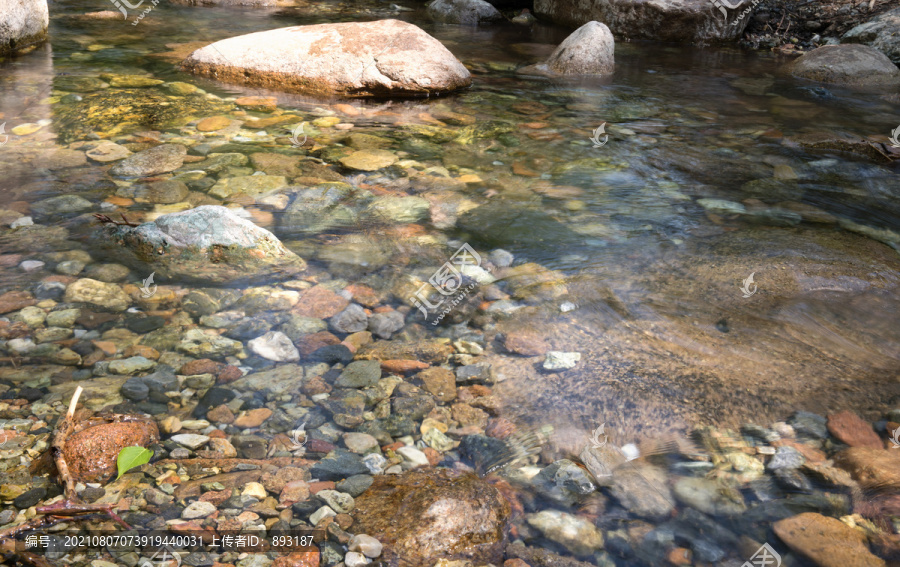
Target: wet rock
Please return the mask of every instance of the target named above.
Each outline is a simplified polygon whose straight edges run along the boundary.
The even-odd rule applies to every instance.
[[[110,169],[110,174],[122,177],[145,177],[173,171],[182,166],[187,151],[184,146],[173,144],[164,144],[145,150],[124,159]]]
[[[542,335],[533,331],[523,330],[514,330],[504,334],[503,341],[503,345],[506,350],[511,353],[527,356],[533,356],[542,355],[548,352],[551,347],[547,344]]]
[[[46,39],[49,20],[48,6],[46,0],[27,0],[27,1],[5,4],[0,11],[0,18],[5,24],[0,30],[0,55],[25,49],[42,42]]]
[[[894,9],[878,15],[866,22],[856,26],[843,35],[841,39],[842,43],[858,43],[865,44],[882,52],[894,63],[900,65],[900,40],[896,32],[900,27],[900,9]]]
[[[182,340],[178,343],[177,350],[196,357],[224,356],[237,354],[242,352],[242,343],[211,333],[206,333],[198,329],[191,329],[183,336]]]
[[[555,462],[545,467],[531,480],[537,490],[547,497],[568,506],[573,506],[585,496],[595,491],[596,487],[585,470],[569,460],[565,459]]]
[[[457,397],[456,386],[456,379],[451,371],[441,367],[430,368],[418,373],[416,377],[422,381],[426,390],[442,402],[448,402],[453,400]]]
[[[860,418],[854,413],[850,411],[843,411],[828,416],[827,421],[827,429],[834,437],[852,447],[868,447],[878,449],[884,448],[883,442],[871,425]]]
[[[638,516],[651,520],[658,521],[667,518],[674,508],[674,501],[667,484],[666,472],[652,465],[637,465],[620,467],[614,472],[611,481],[610,492],[626,509]]]
[[[876,86],[891,87],[900,85],[900,71],[887,56],[876,49],[865,45],[846,44],[844,45],[828,45],[820,47],[806,53],[789,65],[788,70],[792,76],[828,83],[834,83],[852,86]]]
[[[364,433],[353,432],[355,433],[347,433],[343,435],[343,440],[346,447],[352,452],[363,455],[378,449],[379,445],[378,441],[371,435]]]
[[[872,554],[869,550],[864,532],[850,527],[839,520],[814,513],[804,513],[776,522],[773,526],[773,531],[795,552],[808,558],[821,567],[884,567],[885,562]]]
[[[49,219],[68,216],[93,209],[93,204],[89,201],[77,195],[61,195],[59,196],[41,200],[36,202],[31,205],[31,211],[34,216],[39,219]]]
[[[389,339],[396,332],[402,329],[405,323],[403,314],[397,311],[391,311],[387,313],[376,313],[368,319],[368,330],[380,338],[385,339]]]
[[[335,449],[314,465],[310,470],[310,474],[315,478],[322,480],[336,480],[346,478],[354,475],[365,474],[370,472],[358,455],[339,449]]]
[[[544,370],[553,372],[557,372],[573,368],[577,365],[581,358],[581,354],[577,352],[566,352],[552,351],[547,353],[543,366]]]
[[[469,86],[471,78],[464,66],[439,42],[415,26],[395,20],[380,20],[371,22],[311,25],[284,28],[240,36],[220,41],[192,53],[182,64],[183,69],[198,74],[215,77],[220,80],[315,94],[340,94],[350,96],[370,96],[411,95],[446,92]]]
[[[530,68],[539,73],[549,72],[549,74],[572,75],[608,75],[613,73],[615,68],[614,57],[614,38],[608,27],[604,24],[596,21],[590,21],[581,26],[564,40],[544,63]],[[527,73],[528,69],[521,72]]]
[[[82,278],[69,285],[66,289],[65,300],[70,303],[86,303],[117,312],[126,310],[131,302],[130,297],[117,285],[87,278]]]
[[[592,567],[596,564],[580,561],[569,556],[563,556],[548,550],[541,547],[527,547],[521,542],[515,542],[507,547],[507,556],[513,558],[508,560],[504,563],[504,567]]]
[[[273,415],[272,409],[264,408],[257,408],[242,412],[236,417],[233,423],[237,427],[246,429],[247,428],[255,428],[260,426],[265,421]]]
[[[542,532],[545,537],[561,545],[576,555],[588,555],[594,551],[603,548],[604,542],[602,534],[592,523],[584,519],[556,510],[545,510],[536,514],[532,514],[527,517],[528,524]]]
[[[390,166],[397,162],[398,158],[393,152],[386,150],[359,150],[339,159],[342,165],[347,168],[362,171],[376,171]]]
[[[100,243],[124,262],[142,266],[152,262],[158,278],[206,282],[216,284],[240,282],[260,278],[282,278],[292,276],[306,269],[305,261],[285,247],[272,233],[236,215],[225,207],[205,205],[184,212],[162,215],[154,221],[134,227],[105,224]]]
[[[198,449],[207,443],[210,439],[208,436],[196,434],[186,433],[184,434],[178,434],[171,437],[171,440],[183,446],[193,450]]]
[[[152,203],[167,204],[177,203],[184,201],[189,192],[188,186],[178,180],[167,180],[152,183],[146,186],[142,186],[136,190],[134,195],[136,199],[145,200]]]
[[[382,544],[377,539],[365,534],[356,534],[350,539],[349,548],[351,551],[360,552],[366,557],[374,559],[381,555],[383,548]]]
[[[357,359],[387,361],[404,360],[419,361],[436,365],[443,364],[453,352],[453,346],[439,341],[420,340],[412,342],[398,341],[376,341],[362,347],[357,353]]]
[[[248,346],[252,352],[266,359],[278,362],[293,361],[298,361],[300,356],[298,351],[290,339],[284,333],[273,331],[248,342]]]
[[[47,496],[47,489],[39,487],[38,488],[34,488],[16,497],[13,501],[13,505],[20,510],[26,509],[37,504]]]
[[[579,5],[563,0],[536,0],[534,4],[535,15],[569,27],[577,27],[591,21],[605,22],[618,36],[636,39],[648,39],[667,42],[701,43],[727,41],[740,37],[749,19],[726,21],[721,12],[713,8],[706,2],[689,0],[681,1],[669,0],[653,4],[631,0],[616,0]]]
[[[157,363],[142,356],[136,356],[124,359],[114,360],[109,363],[109,372],[113,374],[124,375],[130,375],[152,369]]]
[[[489,23],[502,20],[502,16],[494,6],[483,0],[434,0],[427,5],[427,15],[436,22],[454,24],[476,25],[483,23]]]
[[[361,388],[370,387],[376,385],[381,377],[381,369],[380,364],[376,361],[356,361],[349,364],[344,370],[335,382],[335,386],[342,388]]]
[[[798,411],[791,418],[789,423],[798,434],[816,439],[826,439],[829,435],[827,428],[827,422],[826,418],[810,412]]]
[[[368,325],[368,316],[363,308],[357,304],[350,304],[342,311],[329,319],[329,328],[334,332],[348,334],[366,330]]]
[[[216,512],[217,509],[215,505],[209,502],[203,501],[195,501],[188,505],[183,511],[181,517],[185,519],[193,519],[204,518]]]
[[[799,451],[793,447],[787,446],[782,446],[777,448],[775,453],[767,464],[766,468],[771,471],[782,469],[796,469],[804,464],[805,459]]]
[[[235,435],[231,440],[234,447],[237,449],[239,457],[250,459],[265,459],[268,448],[268,442],[264,438],[252,435]]]
[[[382,560],[391,563],[401,560],[410,567],[431,567],[439,560],[469,560],[476,564],[500,563],[505,545],[505,526],[510,514],[509,504],[492,485],[471,474],[463,474],[444,469],[420,469],[402,474],[377,477],[371,488],[356,500],[355,528],[375,538],[384,545]]]
[[[209,195],[220,200],[226,200],[233,195],[242,194],[248,195],[252,197],[263,194],[269,193],[287,187],[288,183],[286,177],[265,175],[251,175],[247,176],[229,177],[218,181],[208,192]]]
[[[72,478],[82,482],[105,482],[111,480],[117,472],[116,462],[121,449],[127,446],[135,446],[146,447],[159,441],[159,433],[156,423],[151,420],[138,420],[106,423],[86,428],[72,435],[67,439],[64,450],[64,456]]]
[[[878,486],[886,488],[900,489],[900,451],[892,449],[890,450],[876,449],[864,447],[856,447],[839,452],[834,458],[835,465],[849,472],[856,481],[865,486]]]
[[[709,515],[716,515],[733,516],[741,513],[747,508],[742,502],[736,502],[726,496],[716,482],[703,478],[687,477],[678,480],[673,487],[673,493],[679,501]]]
[[[475,469],[482,472],[486,472],[486,467],[495,461],[497,457],[504,454],[508,449],[506,443],[502,440],[482,435],[467,435],[461,439],[459,447],[460,454],[464,460],[468,461]]]
[[[283,214],[280,224],[281,230],[288,234],[312,234],[340,228],[355,226],[357,222],[357,215],[355,211],[342,203],[352,194],[352,187],[344,183],[326,183],[299,192]]]

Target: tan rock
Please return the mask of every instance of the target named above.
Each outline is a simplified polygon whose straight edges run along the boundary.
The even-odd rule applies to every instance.
[[[440,367],[433,367],[418,373],[416,377],[423,381],[427,391],[443,402],[449,402],[456,398],[456,381],[454,373],[447,369]]]
[[[230,119],[224,116],[214,116],[212,117],[204,118],[197,123],[197,130],[203,132],[211,132],[221,130],[228,127],[231,123]]]
[[[848,471],[855,480],[864,486],[881,486],[887,488],[900,489],[900,450],[892,450],[857,447],[845,450],[837,454],[834,458],[835,465]]]
[[[241,412],[234,421],[233,423],[236,427],[245,428],[253,428],[258,427],[273,414],[272,410],[265,408],[257,408],[247,411]]]
[[[349,96],[417,95],[452,91],[469,86],[471,82],[470,73],[442,44],[419,28],[409,23],[389,19],[380,21],[296,26],[254,33],[226,39],[195,51],[181,64],[184,70],[225,81],[314,94],[339,94]]]

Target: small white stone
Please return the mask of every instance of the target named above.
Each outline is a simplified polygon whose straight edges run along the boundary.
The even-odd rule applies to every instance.
[[[247,496],[255,498],[260,501],[264,500],[267,496],[267,492],[264,486],[257,482],[251,482],[246,484],[242,492],[242,496]]]
[[[313,526],[317,525],[321,520],[328,517],[332,517],[337,515],[335,511],[328,506],[323,506],[320,508],[310,516],[310,521]]]
[[[186,507],[182,513],[182,518],[187,519],[193,519],[204,518],[216,512],[216,506],[210,502],[202,501],[195,501]]]
[[[417,448],[410,446],[405,446],[398,449],[396,452],[402,456],[413,465],[413,469],[420,466],[429,466],[430,464],[425,454]]]
[[[630,461],[636,459],[640,456],[640,451],[638,447],[632,443],[628,443],[630,444],[623,445],[620,449],[623,455]]]
[[[44,262],[35,260],[27,260],[20,263],[19,266],[22,270],[26,272],[30,272],[38,270],[43,268],[45,264]]]
[[[10,228],[16,228],[24,226],[30,226],[34,224],[31,216],[24,216],[14,221],[10,224]]]
[[[179,434],[171,437],[172,440],[183,446],[193,450],[197,449],[205,444],[209,441],[209,437],[204,435],[192,434]]]
[[[271,331],[248,342],[249,349],[256,354],[266,359],[278,362],[299,361],[299,353],[290,338],[283,333],[275,331]]]
[[[366,558],[363,554],[351,551],[346,554],[344,558],[344,564],[348,567],[361,567],[371,562]]]
[[[563,302],[560,306],[560,311],[564,313],[565,313],[576,310],[577,309],[577,305],[571,302],[567,301]]]
[[[551,351],[547,353],[543,366],[544,369],[550,371],[557,371],[571,369],[581,360],[581,354],[577,352],[569,352]]]
[[[365,534],[358,534],[351,537],[349,544],[350,551],[355,551],[360,552],[367,557],[372,558],[376,558],[380,556],[383,546],[376,538]]]

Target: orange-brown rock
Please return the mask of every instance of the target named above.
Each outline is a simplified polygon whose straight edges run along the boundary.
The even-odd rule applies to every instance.
[[[896,490],[900,490],[900,450],[876,449],[864,447],[857,447],[842,451],[836,455],[834,459],[835,465],[848,471],[854,479],[863,486],[877,486]]]
[[[312,551],[294,552],[288,555],[277,557],[272,564],[272,567],[319,567],[320,563],[320,555],[318,550],[310,550]]]
[[[869,447],[879,449],[883,448],[883,442],[869,423],[863,420],[854,413],[846,410],[838,413],[829,415],[827,422],[827,428],[832,435],[844,443],[853,447]]]
[[[362,347],[357,354],[356,359],[361,360],[377,360],[381,361],[408,360],[426,362],[432,364],[443,364],[455,350],[451,345],[438,341],[424,340],[412,342],[388,341],[379,340]]]
[[[319,285],[311,288],[303,292],[298,303],[292,309],[293,313],[300,316],[324,319],[331,317],[339,312],[349,305],[349,300],[323,286]]]
[[[106,482],[112,479],[117,471],[116,461],[122,448],[129,446],[147,447],[159,440],[159,433],[156,423],[151,420],[141,420],[123,422],[105,423],[86,428],[68,437],[64,449],[64,457],[71,476],[78,481],[87,482]]]
[[[795,552],[808,558],[821,567],[885,567],[885,562],[869,551],[864,532],[850,527],[839,520],[815,513],[804,513],[776,522],[773,526],[774,533]]]
[[[391,567],[432,567],[439,559],[456,560],[469,560],[476,564],[501,564],[507,540],[507,524],[510,514],[510,506],[497,489],[474,474],[442,469],[419,469],[396,475],[377,476],[371,487],[357,499],[353,513],[355,520],[354,530],[373,536],[384,545],[382,560]]]

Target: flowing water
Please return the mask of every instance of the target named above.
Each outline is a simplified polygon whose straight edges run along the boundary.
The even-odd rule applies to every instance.
[[[249,95],[276,96],[280,111],[309,119],[334,115],[355,126],[349,131],[319,128],[316,143],[336,147],[347,132],[380,135],[417,163],[370,174],[343,173],[353,184],[392,194],[425,194],[432,203],[432,222],[414,230],[362,222],[320,235],[301,236],[277,208],[257,207],[269,213],[267,227],[299,254],[338,277],[385,292],[406,274],[427,277],[465,241],[484,255],[498,247],[513,253],[516,265],[534,263],[540,286],[522,286],[520,309],[503,309],[491,322],[478,324],[490,338],[516,332],[534,334],[552,350],[581,353],[579,365],[560,374],[543,374],[535,358],[511,356],[496,339],[486,343],[483,360],[493,364],[500,414],[519,426],[582,424],[588,430],[602,423],[620,445],[700,424],[734,427],[747,422],[768,424],[801,409],[823,414],[848,408],[874,421],[900,402],[900,330],[898,326],[900,271],[900,170],[870,157],[803,147],[797,140],[816,133],[882,138],[900,124],[900,107],[888,97],[805,83],[781,75],[782,56],[731,49],[618,42],[614,78],[556,81],[517,75],[515,69],[544,59],[568,31],[550,26],[471,28],[430,24],[422,11],[398,11],[391,3],[310,3],[304,7],[236,9],[159,4],[136,25],[134,9],[127,20],[83,20],[84,12],[115,8],[111,4],[69,0],[51,4],[50,44],[0,65],[0,111],[8,134],[17,124],[51,121],[33,134],[14,136],[0,150],[0,209],[61,194],[79,194],[98,206],[90,212],[124,212],[141,219],[153,206],[100,207],[100,202],[117,191],[101,163],[56,167],[54,148],[93,138],[197,134],[189,122],[222,113],[215,105],[187,109],[155,87],[103,90],[107,98],[86,106],[63,87],[77,77],[116,73],[191,83],[222,98]],[[185,75],[176,65],[194,46],[241,34],[291,25],[389,18],[414,22],[445,44],[473,73],[473,86],[464,92],[430,99],[342,101],[242,88]],[[289,127],[240,132],[239,142],[270,150],[290,148]],[[470,336],[461,314],[456,326],[424,324],[405,338]],[[81,234],[92,231],[87,216],[62,215],[39,222]],[[2,279],[3,291],[27,288],[40,277],[10,268]],[[341,259],[322,251],[338,240],[363,259]],[[12,235],[5,237],[3,253],[28,254]],[[607,142],[598,148],[589,138],[604,124]],[[750,296],[740,288],[753,273]],[[164,281],[160,285],[192,287],[186,282]],[[352,116],[334,105],[351,104]],[[102,263],[102,252],[88,249]]]

